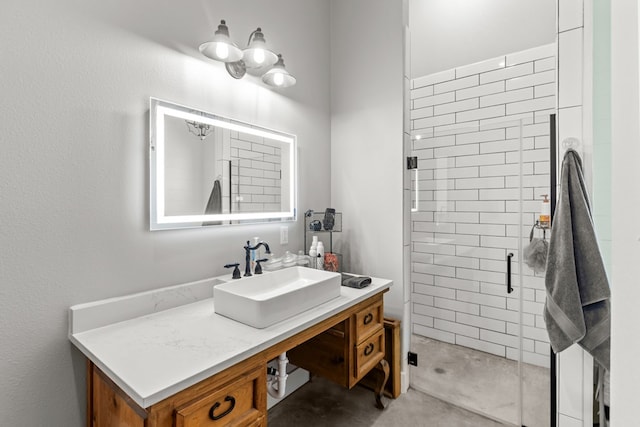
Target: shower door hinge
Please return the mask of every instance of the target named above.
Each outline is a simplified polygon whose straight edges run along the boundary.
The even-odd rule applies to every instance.
[[[418,160],[417,156],[412,156],[414,157],[407,157],[407,169],[410,170],[417,169],[418,167]]]
[[[418,366],[418,354],[410,351],[408,353],[408,364],[414,366]]]

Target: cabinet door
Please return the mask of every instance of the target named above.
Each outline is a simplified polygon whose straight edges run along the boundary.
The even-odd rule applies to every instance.
[[[212,427],[253,425],[264,415],[260,407],[260,393],[264,391],[262,383],[266,382],[266,368],[259,367],[245,375],[241,376],[217,389],[213,392],[199,397],[176,409],[175,418],[175,427]]]
[[[366,375],[370,370],[384,358],[385,352],[384,330],[380,329],[379,331],[355,347],[355,355],[354,376],[356,382]]]

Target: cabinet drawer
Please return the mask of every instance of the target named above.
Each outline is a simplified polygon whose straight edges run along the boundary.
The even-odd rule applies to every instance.
[[[355,347],[355,356],[354,375],[358,381],[365,375],[377,364],[384,358],[385,351],[384,330],[380,329],[379,331],[363,342]]]
[[[175,427],[211,427],[234,426],[259,426],[264,424],[255,424],[264,414],[265,408],[261,408],[259,393],[264,390],[262,383],[266,382],[266,372],[264,367],[259,367],[235,379],[226,385],[209,394],[196,399],[176,409],[175,418]]]
[[[363,309],[354,315],[355,319],[355,343],[358,344],[375,332],[383,328],[383,303],[381,297],[380,299],[367,307]]]

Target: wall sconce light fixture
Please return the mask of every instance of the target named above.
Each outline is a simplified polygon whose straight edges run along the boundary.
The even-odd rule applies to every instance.
[[[267,48],[266,42],[262,29],[258,28],[250,34],[246,47],[243,51],[231,40],[225,20],[222,20],[211,40],[200,45],[199,49],[201,53],[209,58],[226,63],[225,67],[232,78],[241,79],[246,73],[247,69],[266,70],[262,76],[262,81],[270,86],[279,87],[289,87],[296,83],[296,78],[286,70],[281,54],[277,55]]]

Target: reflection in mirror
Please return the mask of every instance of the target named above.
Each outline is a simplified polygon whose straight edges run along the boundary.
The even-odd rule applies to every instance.
[[[209,113],[151,98],[150,105],[151,136],[150,147],[150,226],[151,230],[276,221],[295,221],[295,167],[296,137],[292,135],[214,115]]]

